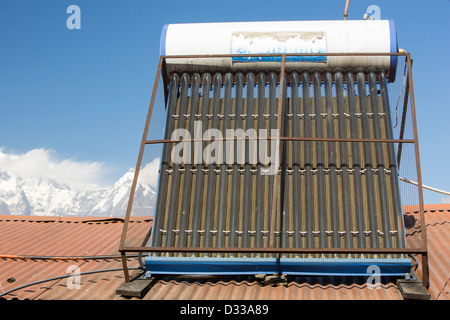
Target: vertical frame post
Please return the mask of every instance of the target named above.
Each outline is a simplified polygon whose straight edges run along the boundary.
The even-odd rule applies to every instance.
[[[119,250],[122,250],[125,246],[126,235],[131,212],[132,204],[134,197],[140,169],[147,136],[153,108],[160,77],[162,65],[164,60],[164,56],[160,56],[154,84],[151,98],[148,111],[143,134],[141,141],[140,149],[136,166],[133,180],[130,193],[128,204],[123,227],[122,232]],[[125,279],[125,283],[130,281],[125,252],[121,252],[122,257],[122,261]]]
[[[278,168],[280,161],[280,133],[282,121],[282,112],[284,89],[285,83],[284,85],[285,62],[285,55],[282,55],[279,85],[279,95],[277,105],[277,112],[278,116],[277,121],[277,133],[276,137],[275,160],[275,172],[273,188],[272,193],[272,206],[271,211],[270,232],[269,247],[273,249],[275,242],[275,225],[276,221],[277,201],[277,193],[279,189],[280,181],[281,176],[278,173]]]
[[[406,122],[406,118],[408,102],[409,94],[409,80],[406,81],[406,86],[404,96],[404,101],[402,115],[402,119],[400,132],[399,139],[403,139],[405,126]],[[401,158],[403,143],[399,143],[398,147],[397,158],[397,164],[398,168],[400,168]],[[408,73],[409,71],[409,65],[408,67]]]
[[[427,244],[426,227],[424,213],[423,189],[421,172],[420,159],[419,146],[417,126],[415,106],[415,102],[413,85],[412,74],[412,62],[410,53],[407,53],[408,73],[408,78],[409,90],[411,109],[413,128],[414,137],[416,168],[417,172],[418,186],[419,203],[420,213],[421,233],[422,237],[422,248],[426,252],[422,254],[422,277],[423,284],[427,289],[429,286],[428,258],[427,255]]]

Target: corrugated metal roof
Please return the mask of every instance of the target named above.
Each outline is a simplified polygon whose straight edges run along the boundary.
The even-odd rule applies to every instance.
[[[425,219],[427,235],[428,258],[430,283],[429,291],[432,299],[446,300],[450,300],[450,211],[450,204],[437,204],[433,205],[425,205]],[[406,206],[404,211],[406,216],[414,217],[415,223],[411,233],[418,230],[418,224],[419,206]],[[418,275],[422,278],[422,270],[420,258],[419,259],[419,266],[417,270]]]
[[[123,226],[123,219],[82,218],[78,217],[72,218],[22,216],[0,216],[0,261],[0,293],[29,283],[68,274],[68,267],[80,267],[79,272],[118,268],[122,267],[120,259],[77,260],[27,259],[14,258],[5,256],[64,256],[76,257],[117,255],[119,243]],[[82,277],[82,290],[68,290],[66,286],[67,279],[51,281],[25,288],[11,293],[7,298],[36,299],[109,299],[123,282],[123,270],[118,272],[94,274]],[[150,227],[151,219],[134,218],[130,223],[129,231],[138,224],[144,223]],[[129,259],[130,267],[138,266],[137,259]],[[11,278],[16,280],[11,283],[7,282]]]
[[[380,289],[370,289],[362,278],[345,278],[319,277],[315,278],[289,277],[288,282],[286,286],[264,286],[259,282],[251,279],[245,280],[238,279],[236,280],[220,278],[216,280],[188,280],[190,279],[171,280],[167,279],[159,281],[149,292],[144,299],[155,300],[176,300],[180,299],[187,300],[201,300],[206,299],[229,300],[403,300],[402,296],[397,286],[388,279],[383,282]]]
[[[197,279],[165,277],[159,280],[145,296],[145,300],[205,299],[220,300],[292,300],[296,299],[309,300],[391,300],[402,299],[401,293],[391,278],[382,279],[381,289],[372,290],[368,287],[365,279],[349,277],[288,277],[286,286],[264,286],[251,276]],[[0,255],[80,256],[93,255],[117,255],[123,224],[123,219],[103,220],[99,218],[63,218],[0,216]],[[121,268],[121,260],[116,258],[92,260],[54,260],[6,258],[0,259],[0,293],[31,282],[67,274],[68,267],[72,265],[80,267],[80,272],[109,269]],[[123,299],[114,293],[124,280],[122,271],[109,272],[81,275],[81,289],[68,289],[66,279],[56,280],[35,285],[14,292],[3,297],[9,299],[55,299],[62,300],[77,299],[102,300]],[[430,285],[429,291],[432,299],[450,300],[450,285],[445,286],[450,274],[450,253],[448,244],[450,243],[450,204],[446,205],[425,206],[429,255]],[[152,219],[140,219],[130,223],[130,230],[139,225],[150,228]],[[417,214],[417,208],[405,207],[405,215]],[[139,266],[137,259],[129,257],[129,267]],[[16,280],[11,283],[6,280],[12,277]],[[418,274],[421,275],[420,258]]]

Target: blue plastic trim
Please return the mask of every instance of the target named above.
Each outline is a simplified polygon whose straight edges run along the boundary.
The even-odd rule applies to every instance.
[[[160,55],[162,56],[166,55],[166,44],[167,30],[169,25],[167,24],[165,24],[162,29],[160,39]]]
[[[150,256],[145,259],[146,270],[153,274],[173,274],[208,275],[235,275],[258,274],[269,274],[280,273],[290,275],[338,276],[369,276],[374,274],[370,266],[376,266],[380,268],[380,275],[387,276],[403,276],[411,270],[411,259],[378,259],[328,258],[324,259],[318,258],[218,258],[204,257],[200,258],[196,257],[154,257]]]
[[[235,56],[231,58],[233,62],[281,62],[282,58],[277,56],[274,57],[270,56],[269,57],[263,56],[257,56],[247,57]],[[326,56],[286,56],[285,62],[326,62],[327,58]],[[240,53],[243,54],[248,54],[246,53]],[[314,53],[312,52],[307,52],[310,53]],[[318,52],[321,53],[323,52]]]
[[[393,20],[389,20],[390,38],[390,53],[397,53],[398,51],[398,46],[396,30],[394,21]],[[390,59],[390,81],[393,82],[395,81],[395,77],[397,66],[398,61],[398,57],[396,56],[391,56]]]

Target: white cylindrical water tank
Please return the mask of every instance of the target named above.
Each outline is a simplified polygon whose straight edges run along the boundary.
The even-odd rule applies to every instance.
[[[161,34],[160,49],[160,54],[167,57],[166,62],[169,71],[173,70],[194,71],[269,69],[279,65],[280,57],[254,57],[194,58],[170,59],[170,56],[191,55],[261,54],[292,53],[315,53],[319,54],[334,53],[397,53],[398,49],[395,26],[393,20],[339,20],[335,21],[285,21],[253,22],[202,23],[180,24],[169,24],[164,26]],[[395,73],[397,61],[397,56],[298,56],[286,57],[286,68],[344,68],[369,67],[385,69],[392,77]]]

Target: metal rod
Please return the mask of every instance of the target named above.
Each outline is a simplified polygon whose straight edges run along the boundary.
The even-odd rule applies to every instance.
[[[414,139],[416,140],[415,147],[415,154],[418,186],[419,202],[421,222],[422,245],[426,252],[427,251],[427,243],[426,228],[424,212],[423,189],[422,184],[422,180],[420,160],[419,145],[417,125],[416,116],[414,91],[413,87],[412,70],[412,61],[411,56],[408,52],[407,56],[408,70],[408,80],[410,88],[410,100],[412,119],[413,125]],[[423,283],[425,287],[429,287],[428,261],[427,252],[422,257],[422,265]]]
[[[277,104],[277,114],[278,116],[276,125],[277,135],[276,145],[274,158],[275,160],[275,173],[273,176],[274,179],[272,199],[271,221],[270,225],[269,246],[272,247],[275,245],[275,228],[277,209],[277,201],[279,196],[282,196],[278,192],[279,187],[280,183],[280,177],[277,172],[279,165],[279,157],[282,152],[280,152],[281,147],[279,136],[280,136],[279,132],[282,131],[282,121],[283,101],[284,97],[285,75],[285,56],[282,56],[280,76],[279,90],[279,94]],[[271,79],[274,79],[273,72],[271,74]],[[270,115],[274,117],[276,115],[272,114]]]
[[[277,187],[276,181],[279,181],[277,172],[278,168],[275,166],[275,173],[269,176],[269,202],[268,206],[269,228],[269,246],[273,247],[275,243],[275,227],[276,218],[278,186]],[[274,72],[269,73],[269,128],[270,130],[278,128],[275,115],[277,110],[276,82],[276,76]],[[278,144],[275,151],[275,155],[272,155],[272,159],[276,157],[279,151]]]
[[[375,139],[353,138],[327,138],[305,137],[292,137],[280,136],[278,140],[285,141],[295,141],[328,142],[348,142],[389,143],[409,143],[414,144],[414,139]],[[197,142],[218,141],[222,141],[230,139],[239,141],[242,140],[276,140],[276,137],[230,137],[228,138],[212,137],[210,138],[202,138],[180,139],[172,139],[150,140],[146,140],[145,144],[177,143],[182,142]]]
[[[349,52],[345,53],[296,53],[282,54],[278,53],[270,54],[261,53],[255,54],[211,54],[189,55],[163,55],[159,57],[166,59],[177,59],[200,58],[215,58],[238,57],[280,57],[282,58],[288,56],[288,57],[303,56],[407,56],[408,53],[403,53],[397,52],[393,53],[387,52],[375,52],[371,53],[359,52]]]
[[[275,247],[257,248],[227,247],[226,248],[186,247],[182,248],[168,247],[126,247],[118,249],[121,252],[166,252],[214,253],[260,253],[279,254],[277,253],[302,254],[306,253],[311,254],[317,253],[356,254],[362,253],[371,254],[377,253],[380,254],[392,253],[390,254],[425,254],[426,250],[419,248],[393,248],[389,249],[377,248],[279,248]]]
[[[409,81],[406,81],[406,86],[404,96],[404,101],[402,114],[402,118],[400,130],[399,139],[403,139],[405,126],[406,124],[406,119],[408,103],[409,93]],[[401,158],[403,146],[404,145],[401,141],[398,145],[397,160],[397,164],[398,168],[400,168]]]
[[[288,199],[289,201],[288,193],[289,187],[288,180],[286,176],[287,162],[287,150],[286,141],[283,141],[280,145],[281,159],[280,166],[281,170],[280,185],[280,240],[280,246],[284,248],[288,247],[288,238],[287,227],[289,220],[287,213],[288,209]],[[282,97],[282,104],[281,111],[282,112],[278,111],[279,118],[281,118],[279,130],[285,135],[287,135],[287,104],[286,106],[287,98],[287,85],[283,85],[285,86],[280,87],[280,94]],[[283,83],[286,84],[286,76],[284,75]],[[283,253],[280,258],[284,258],[287,256]]]
[[[260,247],[263,245],[262,240],[262,235],[261,231],[263,227],[264,211],[264,205],[265,199],[263,199],[265,185],[263,183],[263,172],[262,174],[263,164],[258,160],[257,167],[257,178],[256,186],[257,184],[256,197],[256,222],[255,227],[256,231],[255,240],[255,246]],[[266,86],[265,73],[261,71],[258,75],[258,130],[266,129],[264,117],[265,111],[266,90]],[[267,152],[267,145],[266,148],[265,152]],[[261,145],[258,147],[262,147]]]
[[[294,140],[293,145],[293,207],[294,241],[294,248],[300,248],[301,243],[300,239],[301,221],[300,217],[301,215],[300,199],[301,199],[299,170],[300,168],[299,142]],[[297,115],[299,110],[299,76],[297,72],[293,72],[291,75],[291,94],[292,116],[292,137],[299,137],[299,127]]]
[[[126,235],[127,235],[128,225],[131,213],[132,204],[134,197],[135,192],[142,159],[145,146],[145,142],[147,138],[152,112],[155,100],[161,72],[161,68],[163,63],[163,58],[160,58],[159,61],[152,93],[151,99],[149,104],[147,116],[145,124],[139,152],[132,185],[131,188],[127,208],[125,215],[124,223],[121,236],[120,245],[118,246],[122,247],[125,245]]]
[[[125,284],[130,282],[130,276],[125,252],[121,252],[121,259],[124,275]]]

